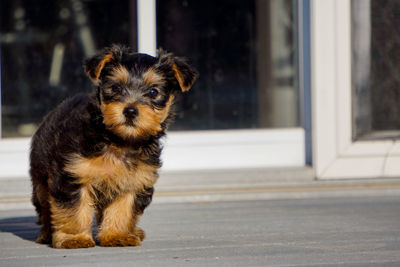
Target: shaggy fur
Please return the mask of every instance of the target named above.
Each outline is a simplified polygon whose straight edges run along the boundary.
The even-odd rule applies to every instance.
[[[32,139],[30,172],[33,186],[32,201],[38,214],[38,223],[43,225],[37,242],[51,244],[56,248],[76,248],[91,247],[95,245],[92,233],[93,217],[97,219],[98,231],[97,238],[101,246],[139,246],[145,235],[144,231],[136,226],[139,217],[152,200],[154,184],[158,177],[157,171],[161,165],[160,158],[161,148],[159,140],[164,134],[173,117],[173,101],[180,92],[189,90],[196,78],[196,71],[182,59],[161,51],[158,57],[136,53],[125,47],[113,45],[84,62],[85,72],[95,84],[95,92],[89,95],[81,94],[66,100],[46,116]]]

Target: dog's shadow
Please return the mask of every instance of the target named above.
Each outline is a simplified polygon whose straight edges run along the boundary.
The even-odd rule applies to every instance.
[[[25,240],[34,242],[38,236],[40,231],[40,226],[36,225],[37,217],[35,216],[27,216],[23,217],[15,217],[0,219],[0,232],[6,232],[11,233]]]
[[[25,240],[35,242],[39,235],[41,226],[36,224],[37,220],[37,216],[22,216],[20,217],[15,217],[0,219],[0,232],[7,233],[11,233]],[[95,220],[92,227],[92,233],[95,237],[97,233],[97,225]]]

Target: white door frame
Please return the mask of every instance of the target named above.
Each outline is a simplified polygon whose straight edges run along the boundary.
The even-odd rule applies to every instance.
[[[313,137],[313,164],[317,177],[321,179],[339,178],[367,178],[400,177],[400,142],[391,140],[375,141],[352,141],[352,115],[351,60],[351,0],[313,0],[311,5],[312,15],[311,31],[312,71]]]
[[[137,18],[138,24],[137,22],[138,42],[138,52],[148,54],[154,56],[156,55],[157,40],[156,37],[156,0],[137,0]]]
[[[303,128],[290,128],[286,129],[262,129],[206,131],[170,132],[165,141],[165,148],[163,154],[163,171],[175,171],[209,169],[225,169],[283,167],[300,167],[305,166],[305,134]],[[13,138],[9,139],[0,139],[0,179],[23,178],[28,177],[30,138]],[[156,51],[156,19],[155,0],[138,0],[138,42],[139,52],[155,55]]]

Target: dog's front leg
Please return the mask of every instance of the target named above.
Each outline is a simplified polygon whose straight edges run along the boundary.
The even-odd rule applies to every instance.
[[[53,231],[52,236],[52,243],[54,248],[86,248],[95,246],[95,242],[93,240],[91,230],[93,219],[93,211],[94,211],[92,198],[85,186],[80,189],[79,201],[74,205],[70,207],[61,204],[56,201],[54,197],[50,197],[51,222]]]
[[[102,211],[102,221],[97,223],[100,223],[98,236],[101,246],[137,246],[141,245],[141,241],[144,237],[144,233],[140,228],[136,227],[138,217],[135,213],[135,195],[132,191],[119,196]]]

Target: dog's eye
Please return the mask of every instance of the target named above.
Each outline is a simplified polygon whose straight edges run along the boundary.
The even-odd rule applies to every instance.
[[[153,99],[157,97],[159,93],[159,91],[157,89],[153,88],[152,88],[147,95],[151,98]]]
[[[113,85],[111,88],[111,90],[115,93],[121,93],[122,91],[122,90],[121,86],[117,85]]]

